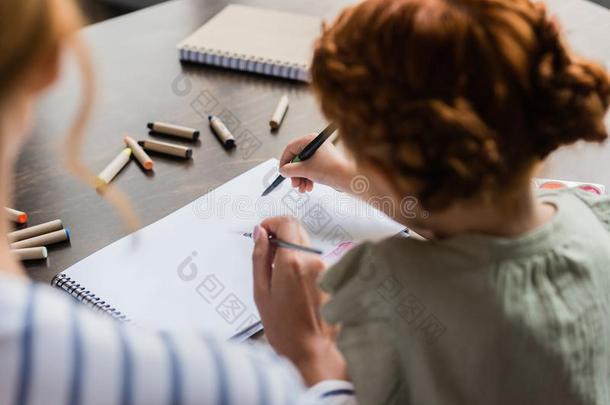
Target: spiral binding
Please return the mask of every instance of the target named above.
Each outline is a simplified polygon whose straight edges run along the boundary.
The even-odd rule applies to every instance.
[[[127,317],[109,304],[102,300],[83,286],[64,274],[58,274],[52,279],[51,284],[65,291],[77,300],[87,305],[96,311],[105,313],[118,320],[125,322],[129,322]]]
[[[309,75],[307,70],[307,66],[287,63],[277,60],[258,58],[212,49],[185,46],[179,49],[181,60],[211,65],[238,70],[285,78],[294,80],[309,81]]]

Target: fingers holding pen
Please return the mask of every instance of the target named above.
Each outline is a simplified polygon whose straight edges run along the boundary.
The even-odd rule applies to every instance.
[[[254,228],[253,233],[254,247],[252,256],[253,264],[253,275],[254,293],[255,301],[259,302],[260,299],[264,299],[270,292],[272,266],[275,250],[269,241],[267,230],[258,225]]]

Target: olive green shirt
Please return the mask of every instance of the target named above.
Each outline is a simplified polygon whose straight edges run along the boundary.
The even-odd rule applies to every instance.
[[[547,224],[517,238],[501,238],[478,234],[465,234],[439,241],[424,241],[395,237],[376,243],[365,243],[353,249],[323,276],[320,286],[333,295],[321,311],[326,321],[342,325],[337,344],[345,356],[360,404],[511,404],[610,404],[610,199],[568,190],[543,193],[540,198],[555,205],[558,210]]]

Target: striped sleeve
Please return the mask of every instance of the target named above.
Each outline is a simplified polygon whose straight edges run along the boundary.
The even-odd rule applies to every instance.
[[[286,404],[322,404],[327,405],[356,404],[350,383],[335,381],[326,381],[306,390],[295,368],[286,360],[276,355],[269,347],[258,344],[241,344],[225,342],[211,336],[200,336],[194,333],[157,333],[118,323],[109,318],[96,314],[72,299],[45,286],[28,283],[4,283],[0,284],[0,357],[0,403],[28,404],[41,403],[74,404],[190,404],[199,403],[228,405],[237,404],[258,404],[263,405]]]

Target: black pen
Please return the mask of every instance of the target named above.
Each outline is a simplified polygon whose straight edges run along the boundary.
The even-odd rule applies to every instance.
[[[336,125],[333,123],[331,123],[321,132],[308,144],[305,147],[300,153],[291,160],[291,163],[295,163],[309,159],[326,140],[334,133],[336,129]],[[285,179],[282,175],[278,175],[271,185],[266,188],[262,194],[262,196],[266,196],[268,194],[281,184]]]
[[[312,253],[320,255],[323,253],[322,250],[317,249],[296,244],[284,241],[281,240],[272,235],[268,235],[269,240],[271,244],[281,247],[285,248],[290,249]],[[253,238],[253,234],[250,232],[246,232],[241,235],[249,238]]]

